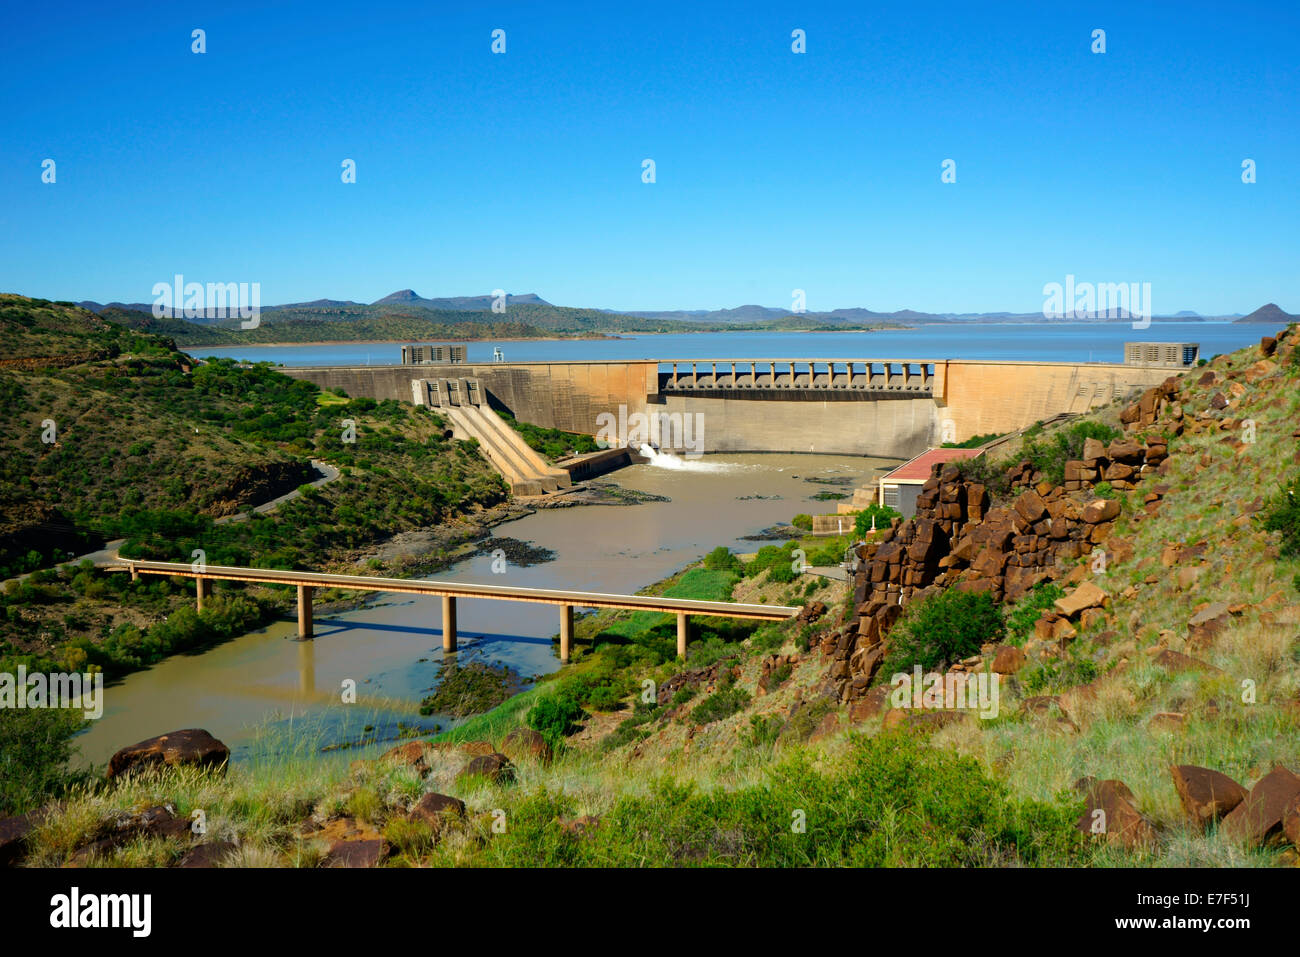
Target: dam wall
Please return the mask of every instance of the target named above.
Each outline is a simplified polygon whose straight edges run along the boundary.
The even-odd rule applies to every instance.
[[[596,435],[608,418],[650,413],[700,424],[705,452],[777,451],[867,455],[908,458],[944,441],[962,441],[978,434],[1005,434],[1061,413],[1083,413],[1158,384],[1179,370],[1164,367],[1091,363],[1047,363],[962,360],[829,360],[794,374],[779,373],[770,363],[768,373],[748,359],[676,363],[671,373],[661,373],[658,361],[601,361],[510,363],[449,363],[397,366],[285,368],[284,373],[359,397],[412,401],[414,380],[439,377],[474,378],[480,381],[492,408],[539,427]],[[734,362],[750,364],[747,373],[719,367]]]

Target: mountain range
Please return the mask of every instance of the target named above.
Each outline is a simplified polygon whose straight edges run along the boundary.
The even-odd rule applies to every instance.
[[[534,293],[505,295],[506,312],[525,312],[530,319],[550,313],[582,313],[708,327],[763,326],[794,319],[804,324],[846,328],[904,324],[1040,322],[1043,317],[1041,312],[930,313],[908,309],[880,312],[860,307],[795,313],[791,309],[750,304],[713,310],[620,310],[557,306]],[[411,289],[402,289],[369,303],[347,300],[325,299],[261,307],[263,321],[306,319],[325,321],[392,315],[412,317],[421,313],[492,313],[493,295],[424,298]],[[1271,302],[1247,314],[1209,315],[1190,310],[1152,317],[1155,322],[1235,321],[1283,325],[1300,319]],[[77,304],[98,314],[108,310],[152,314],[152,303],[97,302],[88,300]],[[1075,321],[1130,321],[1128,314],[1111,317],[1095,312]],[[200,325],[231,325],[230,320],[199,318],[188,320]]]

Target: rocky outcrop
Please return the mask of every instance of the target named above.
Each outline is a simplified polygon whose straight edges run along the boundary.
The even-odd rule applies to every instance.
[[[832,661],[829,676],[830,691],[845,703],[862,698],[885,656],[884,641],[905,604],[944,588],[987,593],[996,601],[1015,601],[1041,582],[1062,577],[1068,565],[1107,543],[1121,508],[1117,500],[1094,495],[1093,485],[1105,480],[1116,488],[1130,488],[1168,459],[1167,441],[1153,437],[1141,442],[1126,437],[1107,444],[1091,439],[1085,442],[1082,459],[1066,462],[1064,483],[1052,486],[1025,460],[1009,468],[1006,477],[1013,493],[1005,505],[995,506],[985,485],[963,477],[957,464],[936,465],[918,497],[916,516],[905,522],[895,521],[875,542],[859,547],[860,565],[854,580],[855,613],[842,627],[824,636],[819,647]],[[1046,617],[1040,637],[1065,642],[1078,632],[1069,619],[1077,617],[1085,628],[1102,615],[1110,597],[1095,584],[1083,582]],[[1112,561],[1131,553],[1131,546],[1117,542]],[[1002,666],[1011,668],[1013,655],[1006,654]]]

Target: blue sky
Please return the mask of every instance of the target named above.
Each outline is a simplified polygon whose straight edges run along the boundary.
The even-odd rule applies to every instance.
[[[937,311],[1040,310],[1045,282],[1151,282],[1154,311],[1246,312],[1269,300],[1300,313],[1300,4],[1275,3],[715,4],[315,3],[7,4],[0,36],[0,290],[59,299],[150,301],[152,286],[181,272],[189,281],[260,281],[263,304],[327,297],[368,301],[407,286],[426,296],[535,292],[554,303],[614,308],[714,308],[752,302],[782,306],[802,287],[810,310],[850,306]],[[206,30],[207,53],[190,53],[192,29]],[[492,29],[506,30],[506,54],[490,53]],[[807,54],[791,53],[792,29],[806,30]],[[1244,158],[1256,160],[1258,182],[1240,182]],[[956,160],[957,183],[940,183],[943,160]],[[344,158],[357,162],[356,184],[339,179]],[[644,158],[656,161],[657,183],[640,181]],[[55,159],[57,182],[41,183],[43,159]],[[1106,53],[1090,52],[1095,28],[1106,30]]]

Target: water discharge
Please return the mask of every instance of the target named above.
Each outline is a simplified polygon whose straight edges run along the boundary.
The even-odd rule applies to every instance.
[[[707,461],[702,458],[689,458],[670,452],[658,450],[649,444],[639,447],[639,453],[648,459],[647,465],[653,468],[690,472],[698,472],[723,473],[736,471],[745,467],[732,462],[719,462]]]

